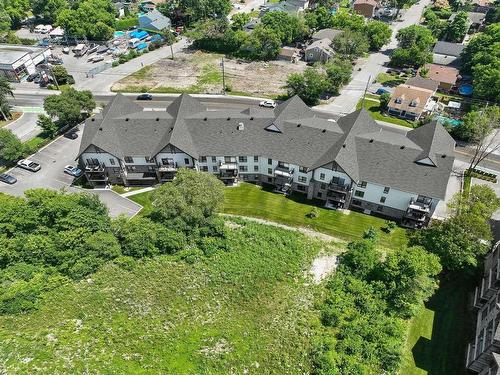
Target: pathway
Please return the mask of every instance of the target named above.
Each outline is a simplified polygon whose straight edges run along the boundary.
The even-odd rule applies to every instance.
[[[419,23],[422,14],[424,9],[430,2],[430,0],[420,0],[418,3],[406,10],[401,21],[392,23],[391,27],[393,31],[391,41],[378,52],[371,54],[365,59],[359,59],[354,67],[354,72],[351,82],[340,91],[340,95],[334,99],[331,103],[315,107],[319,109],[331,111],[338,114],[347,114],[354,111],[365,90],[368,81],[372,82],[379,73],[387,71],[386,65],[390,59],[390,52],[397,47],[396,34],[401,29]]]

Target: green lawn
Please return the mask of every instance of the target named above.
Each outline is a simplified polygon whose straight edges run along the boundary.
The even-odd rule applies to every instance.
[[[471,338],[474,327],[474,320],[470,313],[468,296],[475,286],[476,282],[474,277],[467,276],[463,274],[455,273],[442,278],[440,287],[435,294],[422,309],[419,315],[412,320],[410,327],[401,375],[465,375],[465,352],[467,343]]]
[[[320,287],[313,284],[305,275],[318,251],[335,252],[335,248],[324,249],[324,244],[306,238],[302,235],[277,228],[239,221],[237,228],[228,230],[228,251],[220,250],[207,257],[199,256],[194,265],[182,260],[177,256],[163,256],[135,261],[121,267],[110,264],[80,283],[69,283],[45,295],[38,310],[23,314],[0,316],[0,362],[5,373],[12,374],[207,374],[311,374],[311,358],[318,319],[314,306],[315,295]]]
[[[303,195],[298,195],[290,197],[264,190],[256,185],[242,183],[237,187],[225,188],[225,201],[222,212],[246,216],[262,218],[292,226],[308,227],[316,231],[328,234],[344,240],[349,241],[361,238],[364,231],[372,226],[378,229],[385,227],[385,220],[372,216],[354,212],[347,214],[319,207],[319,217],[310,219],[306,216],[313,208],[312,202],[305,199]],[[406,243],[406,233],[404,229],[398,228],[388,235],[381,230],[380,241],[381,246],[393,249]],[[140,214],[147,215],[151,209],[150,197],[151,192],[146,192],[129,197],[144,207]]]
[[[378,100],[372,100],[369,98],[365,99],[364,108],[369,111],[371,117],[375,120],[387,122],[402,126],[413,128],[414,124],[413,122],[383,114],[380,110],[380,104]],[[360,109],[362,106],[362,99],[357,103],[356,109]]]
[[[405,82],[407,78],[405,77],[400,77],[396,75],[383,72],[378,74],[374,82],[375,83],[379,83],[383,85],[384,86],[392,86],[390,87],[397,86]]]

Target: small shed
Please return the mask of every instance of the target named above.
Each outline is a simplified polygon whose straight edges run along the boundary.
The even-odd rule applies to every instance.
[[[297,49],[293,47],[290,47],[286,46],[281,49],[277,59],[280,60],[292,62],[296,62],[297,60]]]

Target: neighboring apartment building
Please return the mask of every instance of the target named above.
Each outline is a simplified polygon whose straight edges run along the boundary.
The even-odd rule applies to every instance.
[[[435,122],[410,130],[406,134],[384,128],[376,123],[364,109],[354,112],[335,121],[320,117],[295,96],[273,110],[258,108],[238,110],[209,111],[196,99],[184,93],[163,111],[146,111],[140,106],[119,93],[103,111],[86,121],[78,158],[88,180],[95,185],[115,184],[134,185],[149,185],[172,180],[178,168],[187,167],[214,174],[228,185],[236,184],[240,180],[274,185],[277,191],[287,194],[293,191],[303,193],[309,199],[322,199],[327,207],[355,209],[400,220],[409,227],[421,227],[428,221],[438,202],[444,198],[454,158],[454,141],[443,127]]]
[[[388,104],[388,112],[392,115],[404,118],[412,121],[420,119],[421,116],[431,112],[435,103],[431,99],[435,92],[434,90],[413,86],[407,84],[403,84],[396,87]]]
[[[475,290],[473,301],[473,305],[477,310],[477,317],[475,334],[473,341],[468,344],[466,356],[466,368],[481,375],[496,375],[500,374],[500,331],[498,327],[500,319],[500,242],[497,242],[493,247],[492,251],[486,256],[484,263],[484,271],[481,283]]]

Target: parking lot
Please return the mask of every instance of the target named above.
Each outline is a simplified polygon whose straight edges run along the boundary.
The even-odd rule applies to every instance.
[[[85,191],[82,189],[70,186],[74,178],[64,172],[65,165],[76,165],[75,159],[77,156],[80,144],[82,131],[81,129],[76,132],[80,136],[74,140],[63,137],[62,136],[43,148],[29,159],[38,163],[41,165],[41,170],[35,173],[18,167],[11,169],[8,173],[17,178],[18,182],[10,186],[4,183],[0,183],[0,192],[16,196],[22,196],[26,190],[35,188],[64,189],[76,192]],[[97,194],[101,200],[109,209],[111,216],[115,217],[121,214],[132,216],[140,210],[141,206],[108,190],[84,190]]]

